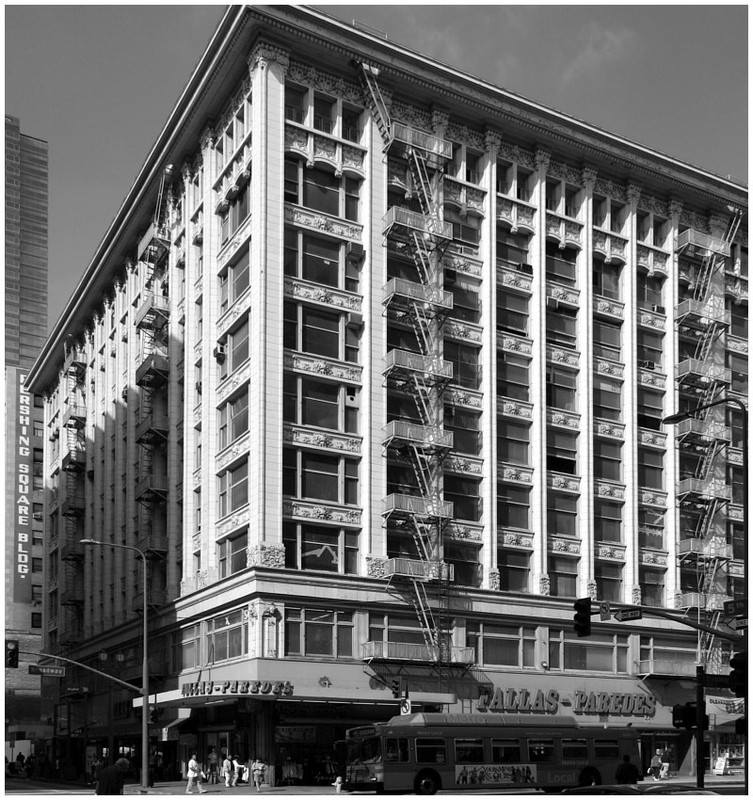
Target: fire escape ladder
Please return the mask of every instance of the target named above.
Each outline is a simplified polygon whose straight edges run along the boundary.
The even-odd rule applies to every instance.
[[[415,231],[411,231],[409,242],[412,256],[420,277],[422,284],[426,286],[431,285],[435,270],[434,264],[432,263],[431,252],[427,244],[427,239],[426,235]]]
[[[436,623],[429,599],[427,589],[425,583],[416,579],[412,579],[414,607],[418,618],[421,624],[425,643],[430,652],[437,646],[440,634],[437,629]]]
[[[364,89],[365,102],[375,121],[385,145],[384,150],[388,149],[392,141],[391,121],[389,112],[378,83],[379,69],[364,62],[357,62],[359,78]]]
[[[411,308],[410,319],[420,347],[422,354],[428,357],[433,355],[437,350],[437,343],[436,338],[433,333],[431,323],[434,318],[432,313],[430,304],[415,300],[410,303]]]
[[[422,212],[426,216],[437,216],[436,209],[436,187],[433,186],[428,171],[426,161],[421,151],[414,147],[409,150],[409,162],[410,172],[413,182],[414,192],[418,197]]]

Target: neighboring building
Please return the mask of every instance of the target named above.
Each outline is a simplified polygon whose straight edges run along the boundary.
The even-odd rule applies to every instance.
[[[19,119],[6,114],[5,121],[5,467],[5,575],[5,638],[19,641],[19,668],[5,669],[6,756],[12,759],[20,752],[26,755],[33,751],[33,740],[48,740],[51,728],[43,722],[47,716],[40,701],[40,677],[28,675],[28,663],[37,663],[42,640],[43,565],[44,554],[43,531],[43,437],[44,427],[42,398],[30,395],[25,388],[25,380],[45,341],[47,332],[48,240],[48,143],[21,133]]]
[[[89,537],[148,552],[152,728],[165,776],[174,776],[193,749],[205,757],[211,747],[267,759],[275,782],[327,781],[332,745],[349,726],[390,717],[398,709],[392,690],[409,692],[413,707],[573,714],[585,721],[636,727],[649,750],[671,747],[676,768],[686,768],[690,735],[672,728],[671,706],[691,699],[698,650],[710,671],[725,673],[730,644],[658,617],[626,623],[595,620],[588,640],[573,635],[574,598],[686,610],[688,617],[722,625],[723,600],[744,593],[741,419],[734,407],[717,406],[702,419],[665,429],[662,417],[726,395],[748,401],[747,188],[469,77],[309,8],[230,7],[32,371],[30,386],[46,396],[46,648],[140,682],[141,563],[135,551],[78,543]],[[139,712],[127,690],[73,668],[59,687],[55,749],[74,770],[97,748],[139,753]],[[741,742],[716,731],[713,748]]]

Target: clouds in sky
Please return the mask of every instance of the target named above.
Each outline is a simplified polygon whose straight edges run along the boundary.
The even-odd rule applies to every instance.
[[[577,35],[573,48],[576,52],[562,70],[561,77],[562,84],[569,84],[578,79],[595,75],[604,80],[604,70],[629,58],[635,47],[637,36],[629,27],[609,27],[593,20]]]

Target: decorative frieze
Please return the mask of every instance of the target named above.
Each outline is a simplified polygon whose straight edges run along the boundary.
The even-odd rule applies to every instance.
[[[246,567],[263,567],[277,569],[283,569],[285,566],[285,551],[283,545],[274,545],[262,543],[257,546],[248,548]]]
[[[642,565],[656,567],[667,567],[668,559],[668,554],[660,551],[641,549],[639,553],[639,563]]]
[[[365,151],[352,144],[347,145],[335,138],[321,133],[308,130],[296,124],[286,122],[284,140],[286,150],[300,155],[304,157],[308,166],[313,166],[317,161],[324,162],[333,167],[335,175],[339,178],[345,171],[355,174],[358,178],[363,178],[365,174]]]
[[[501,533],[501,544],[503,547],[530,551],[533,549],[533,543],[534,537],[532,533],[528,533],[516,531],[511,531],[503,530]]]
[[[483,536],[483,526],[479,524],[469,523],[460,523],[453,521],[448,524],[445,529],[445,534],[451,539],[464,542],[481,543]]]
[[[386,577],[386,559],[372,556],[367,556],[366,559],[367,577],[375,579],[382,579]]]
[[[639,381],[641,385],[661,389],[665,389],[667,378],[666,374],[645,368],[640,368],[638,372]]]
[[[580,489],[580,477],[576,476],[565,475],[560,473],[553,473],[549,472],[547,476],[547,484],[550,488],[573,493],[578,493]]]
[[[533,405],[525,402],[508,399],[498,399],[497,410],[499,414],[525,420],[532,420],[533,416]]]
[[[602,315],[611,317],[618,320],[624,320],[625,316],[625,303],[598,295],[595,295],[593,302],[594,312]]]
[[[473,409],[480,410],[482,406],[483,394],[475,391],[462,389],[455,387],[449,387],[444,391],[444,396],[446,400],[453,404]]]
[[[534,159],[534,153],[530,150],[503,140],[499,146],[498,153],[498,157],[532,169],[536,166]]]
[[[729,577],[738,578],[745,578],[745,563],[742,561],[732,561],[728,563],[727,569],[727,573]]]
[[[528,294],[532,293],[532,276],[527,275],[522,272],[511,267],[504,267],[498,270],[498,280],[506,287],[512,288]]]
[[[593,426],[594,435],[623,441],[625,440],[625,425],[621,423],[607,420],[595,419]]]
[[[238,248],[250,238],[252,226],[252,215],[250,214],[239,227],[231,238],[222,248],[218,254],[216,262],[218,271],[223,268],[232,256],[237,252]]]
[[[665,433],[644,428],[639,428],[638,433],[638,443],[643,446],[666,449],[667,441],[667,434]]]
[[[626,550],[625,545],[622,545],[610,543],[604,543],[598,542],[595,547],[595,555],[598,559],[609,561],[624,562],[626,558]]]
[[[217,538],[222,537],[249,524],[250,516],[250,507],[247,505],[218,521],[215,526],[215,533]]]
[[[362,226],[357,224],[349,223],[309,209],[292,205],[285,205],[285,221],[310,230],[321,231],[347,239],[351,241],[362,242]]]
[[[736,337],[728,334],[726,341],[726,349],[733,353],[747,356],[749,349],[749,340]]]
[[[284,500],[283,505],[283,516],[310,521],[321,521],[355,527],[360,527],[361,523],[362,510],[301,500]]]
[[[480,476],[482,473],[483,460],[469,457],[450,454],[446,458],[443,463],[446,470],[451,472],[469,475]]]
[[[646,309],[639,309],[637,316],[637,320],[638,324],[655,330],[664,331],[666,327],[667,319],[665,314]]]
[[[576,369],[579,367],[580,353],[567,349],[547,346],[547,361]]]
[[[247,455],[249,451],[249,442],[250,434],[247,432],[229,446],[218,453],[215,459],[215,471],[219,473],[226,469],[231,464],[243,455]]]
[[[286,297],[308,302],[319,303],[349,311],[361,312],[362,296],[329,287],[325,287],[295,278],[284,278],[284,292]]]
[[[498,466],[498,474],[500,479],[507,482],[519,483],[529,485],[533,485],[533,468],[524,467],[516,465],[512,465],[501,462]]]
[[[637,247],[637,261],[638,265],[647,269],[650,275],[658,273],[665,277],[668,275],[669,269],[670,258],[669,254],[655,248],[640,243]]]
[[[450,338],[470,343],[481,344],[482,338],[482,330],[481,326],[459,321],[452,319],[448,319],[445,323],[443,329],[443,333]]]
[[[496,208],[497,214],[497,221],[509,222],[513,235],[522,229],[528,233],[535,233],[535,222],[536,208],[508,197],[498,196]]]
[[[479,259],[457,252],[454,245],[451,244],[442,260],[442,267],[453,269],[457,272],[472,277],[482,279],[483,262]]]
[[[572,430],[579,430],[580,426],[580,414],[572,413],[562,410],[549,408],[547,411],[547,423],[552,426]]]
[[[250,363],[246,362],[242,367],[233,373],[221,383],[217,390],[216,398],[216,402],[218,406],[227,400],[228,396],[234,392],[241,384],[248,383],[250,375]]]
[[[597,177],[594,184],[594,193],[624,202],[627,200],[625,186],[603,177]]]
[[[626,489],[624,484],[610,482],[599,479],[595,479],[594,486],[594,494],[596,497],[619,501],[624,501],[626,496]]]
[[[667,509],[667,493],[643,489],[639,489],[639,496],[638,498],[639,504],[663,509]]]
[[[547,281],[546,288],[547,299],[551,299],[574,307],[578,307],[580,291],[551,281]]]
[[[554,553],[579,556],[581,549],[581,544],[580,540],[556,536],[549,537],[548,547],[549,551]]]
[[[294,58],[290,58],[287,70],[287,77],[293,82],[308,86],[331,96],[338,97],[351,103],[363,105],[363,92],[358,82],[345,80],[342,75],[327,71],[320,68],[308,65]]]
[[[540,574],[538,577],[539,594],[543,596],[550,596],[550,578],[548,574]]]
[[[494,568],[489,571],[489,589],[493,591],[499,591],[501,586],[499,569]]]
[[[604,255],[607,263],[615,259],[625,263],[627,256],[627,252],[628,240],[613,233],[606,233],[603,231],[595,229],[593,232],[593,247],[595,251]]]
[[[349,383],[360,383],[362,375],[362,366],[354,365],[294,352],[286,351],[283,356],[285,368],[304,373],[327,377]]]
[[[324,432],[300,426],[286,424],[283,429],[283,442],[302,446],[333,451],[351,453],[360,455],[362,443],[362,437],[346,435],[331,431]]]
[[[511,353],[532,357],[533,353],[533,344],[532,340],[505,333],[498,333],[497,338],[497,345],[500,350]]]

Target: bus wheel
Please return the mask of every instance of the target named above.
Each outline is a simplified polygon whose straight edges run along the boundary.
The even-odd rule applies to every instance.
[[[421,795],[434,795],[441,787],[441,782],[437,774],[432,771],[428,770],[420,773],[416,778],[414,785],[415,793]]]
[[[582,771],[578,780],[578,786],[595,786],[601,784],[601,776],[595,769],[587,768]]]

